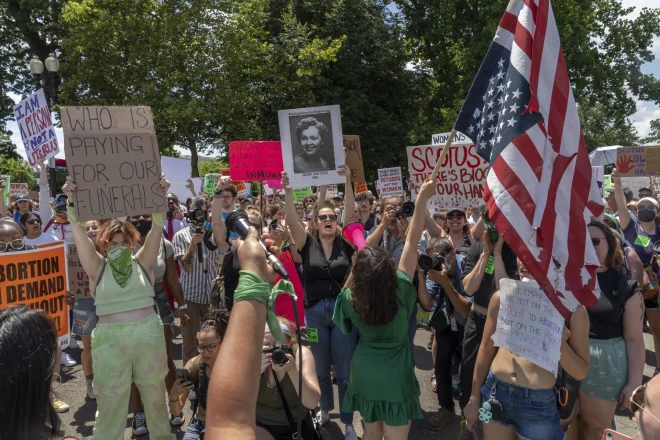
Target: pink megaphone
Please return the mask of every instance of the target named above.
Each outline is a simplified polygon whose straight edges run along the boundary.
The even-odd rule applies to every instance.
[[[368,245],[364,237],[364,226],[361,222],[357,221],[349,224],[344,227],[342,232],[342,236],[354,246],[359,251]]]

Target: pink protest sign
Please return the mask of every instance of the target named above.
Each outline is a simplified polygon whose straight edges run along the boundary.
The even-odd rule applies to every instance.
[[[283,169],[282,149],[280,141],[231,141],[229,148],[229,154],[231,174],[232,180],[252,181],[273,180],[280,180]]]

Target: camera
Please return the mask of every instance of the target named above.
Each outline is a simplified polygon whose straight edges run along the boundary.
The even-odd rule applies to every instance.
[[[284,365],[287,361],[286,354],[293,355],[293,350],[289,346],[285,344],[281,345],[276,345],[273,347],[267,348],[263,350],[264,355],[269,353],[272,354],[272,363],[276,365]]]
[[[410,201],[407,201],[397,208],[395,213],[396,217],[410,217],[412,216],[414,212],[415,206],[414,202]]]
[[[427,272],[430,270],[441,270],[444,263],[445,265],[445,260],[444,255],[440,254],[441,253],[437,253],[432,255],[420,255],[418,262],[419,267],[425,272]]]
[[[208,220],[208,211],[199,208],[189,212],[184,215],[186,219],[190,222],[199,224],[203,223]]]

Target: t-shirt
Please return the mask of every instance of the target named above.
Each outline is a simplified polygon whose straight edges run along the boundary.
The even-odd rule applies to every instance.
[[[238,239],[239,237],[239,235],[238,234],[234,232],[230,232],[230,239]],[[222,217],[223,221],[226,221],[226,219],[231,212],[226,212],[222,211]]]
[[[42,232],[40,236],[34,239],[28,239],[26,235],[24,238],[25,245],[32,245],[36,246],[51,243],[63,241],[47,233]]]
[[[161,244],[157,258],[155,263],[153,267],[154,281],[154,285],[162,282],[166,271],[166,261],[174,252],[173,246],[171,242],[163,238],[162,239]],[[138,242],[133,250],[134,256],[142,246]],[[163,250],[165,252],[163,255]]]
[[[643,265],[649,265],[653,256],[653,244],[660,240],[660,226],[656,225],[654,234],[650,235],[645,232],[640,226],[639,223],[631,218],[631,220],[623,231],[624,236],[626,241],[631,245],[638,255]]]
[[[496,290],[496,282],[494,278],[494,270],[492,274],[484,273],[481,283],[474,295],[474,304],[488,309],[489,302],[492,295]],[[476,265],[483,251],[483,242],[478,242],[471,245],[463,261],[462,276],[463,284],[467,275],[471,273]],[[502,258],[505,265],[505,269],[508,277],[514,279],[518,279],[518,272],[516,256],[505,241],[502,251]]]
[[[319,238],[315,238],[308,234],[301,252],[303,263],[303,281],[305,293],[305,307],[310,308],[322,299],[333,299],[337,297],[351,268],[351,259],[355,249],[340,236],[334,238],[332,253],[330,259],[326,260],[325,253]]]
[[[611,269],[608,271],[597,273],[598,281],[601,291],[601,295],[598,301],[591,307],[587,309],[590,321],[589,337],[595,339],[609,339],[618,338],[623,336],[623,315],[626,303],[635,293],[640,291],[638,284],[627,276],[622,269],[617,270]]]

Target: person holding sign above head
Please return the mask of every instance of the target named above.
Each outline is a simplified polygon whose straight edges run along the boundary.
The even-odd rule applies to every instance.
[[[162,321],[154,311],[153,269],[161,246],[161,235],[164,228],[164,215],[160,213],[153,214],[153,225],[142,248],[133,256],[131,251],[140,235],[130,221],[112,220],[102,226],[98,233],[97,243],[101,249],[107,252],[107,258],[98,253],[88,236],[83,223],[78,221],[73,203],[69,202],[67,209],[82,267],[88,275],[99,321],[92,335],[92,355],[95,373],[93,384],[97,405],[94,436],[97,440],[121,438],[125,430],[126,406],[130,393],[131,383],[135,383],[140,390],[152,439],[172,440],[174,436],[170,432],[166,403],[162,397],[166,390],[164,379],[168,373],[167,354]],[[77,187],[70,175],[62,190],[68,195],[70,201]],[[170,184],[161,174],[159,187],[164,197]]]
[[[341,287],[351,267],[351,259],[354,253],[354,246],[343,238],[338,227],[338,218],[333,209],[320,204],[316,217],[314,232],[310,235],[295,221],[289,223],[290,233],[298,249],[302,255],[305,313],[310,345],[316,364],[316,370],[321,391],[321,410],[320,421],[323,425],[329,421],[329,413],[334,407],[333,388],[330,373],[331,367],[334,363],[337,376],[340,406],[343,402],[348,385],[351,358],[355,349],[357,334],[356,330],[346,335],[331,319]],[[357,440],[357,436],[353,427],[353,413],[340,411],[340,421],[346,425],[346,439]],[[354,203],[350,172],[347,166],[341,165],[337,171],[346,178],[346,199],[348,204]],[[286,172],[282,172],[282,184],[287,200],[293,200],[293,189],[289,187],[289,179]],[[294,203],[286,203],[285,207],[287,218],[296,218]],[[355,221],[353,213],[349,212],[346,219],[347,224]]]
[[[333,155],[332,148],[332,134],[328,129],[325,124],[312,117],[303,118],[297,125],[296,130],[296,139],[303,152],[293,157],[294,173],[303,173],[330,170],[334,168],[334,164],[331,164],[322,157],[326,152],[326,150],[330,150],[328,154]]]
[[[642,327],[644,316],[644,305],[641,293],[637,283],[629,278],[621,267],[623,256],[614,231],[599,221],[592,221],[588,226],[592,242],[601,266],[597,271],[598,283],[601,290],[601,295],[597,303],[588,309],[590,324],[589,335],[590,355],[589,370],[586,377],[582,382],[578,393],[583,440],[600,440],[604,429],[610,427],[617,405],[622,409],[629,409],[631,393],[642,383],[645,354]]]
[[[476,363],[470,399],[464,410],[468,430],[472,430],[478,420],[483,420],[484,440],[515,440],[519,438],[539,440],[563,440],[565,435],[560,422],[560,416],[557,404],[556,378],[557,364],[551,365],[552,371],[539,365],[542,356],[526,347],[519,354],[503,347],[520,348],[516,341],[535,341],[541,353],[548,353],[548,345],[559,344],[559,364],[563,370],[577,380],[583,380],[589,367],[588,316],[584,306],[579,306],[572,314],[570,320],[570,330],[565,327],[548,327],[547,322],[554,326],[557,318],[562,319],[535,281],[531,280],[527,284],[506,281],[514,287],[495,293],[490,300],[488,314]],[[517,339],[510,343],[495,342],[501,334],[517,334]],[[510,311],[517,319],[514,326],[508,317],[502,317],[503,310]],[[533,362],[530,358],[537,354],[539,361]],[[555,341],[550,339],[548,328],[553,328],[551,334]]]

